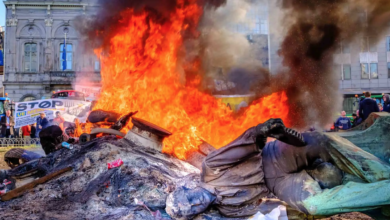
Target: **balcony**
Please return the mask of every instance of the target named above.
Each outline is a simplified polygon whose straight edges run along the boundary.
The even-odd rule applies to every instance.
[[[77,79],[78,80],[87,80],[90,82],[94,82],[99,83],[101,79],[100,73],[96,72],[85,72],[81,71],[76,73],[75,71],[51,71],[49,72],[50,76],[50,84],[59,84],[57,85],[64,84],[72,84],[73,81]]]

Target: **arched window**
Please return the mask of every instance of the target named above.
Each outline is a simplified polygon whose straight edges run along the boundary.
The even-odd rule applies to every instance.
[[[23,98],[22,101],[25,102],[32,101],[36,100],[36,97],[32,96],[27,96]]]
[[[26,43],[24,46],[24,68],[25,72],[36,72],[37,70],[38,63],[37,62],[37,44],[35,43]]]

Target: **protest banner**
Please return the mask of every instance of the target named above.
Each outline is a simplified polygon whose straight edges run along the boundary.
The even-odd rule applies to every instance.
[[[47,118],[51,123],[54,118],[57,111],[59,111],[66,122],[73,123],[76,118],[78,118],[80,122],[85,122],[87,118],[91,103],[77,100],[61,99],[47,99],[43,100],[38,100],[26,102],[17,102],[15,105],[15,128],[18,128],[27,125],[36,123],[37,116],[38,118],[40,113],[45,113]]]

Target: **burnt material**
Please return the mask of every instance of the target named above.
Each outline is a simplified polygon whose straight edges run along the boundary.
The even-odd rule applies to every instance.
[[[144,120],[137,118],[132,118],[133,128],[126,134],[125,138],[134,142],[144,147],[155,150],[156,151],[161,152],[163,147],[163,139],[168,136],[172,134],[172,133],[158,126]]]
[[[135,114],[139,112],[138,111],[134,112],[131,112],[125,115],[118,119],[118,120],[115,124],[110,127],[112,129],[120,131],[122,129],[126,126],[131,117],[135,115]]]
[[[137,203],[135,199],[141,202],[154,212],[159,211],[164,219],[170,217],[164,212],[167,195],[174,190],[177,185],[188,187],[197,184],[193,179],[185,178],[188,174],[193,174],[198,177],[199,170],[188,164],[178,159],[160,152],[147,150],[142,146],[125,139],[118,140],[114,135],[95,139],[82,145],[75,144],[73,150],[61,149],[50,154],[43,158],[19,166],[2,175],[0,171],[0,182],[5,178],[9,179],[9,176],[43,168],[47,170],[46,175],[71,166],[73,170],[56,177],[27,191],[21,196],[5,202],[0,202],[0,219],[28,219],[35,220],[55,218],[60,220],[71,219],[132,219],[153,220],[157,219],[147,209]],[[108,170],[106,164],[120,158],[125,163],[120,167]]]
[[[66,167],[68,168],[65,168],[55,172],[43,177],[36,180],[32,182],[21,187],[15,189],[1,196],[1,200],[4,201],[8,201],[12,199],[20,196],[27,191],[33,188],[39,184],[45,183],[46,182],[62,174],[71,170],[73,169],[70,167]]]
[[[115,123],[118,119],[120,116],[119,114],[112,112],[110,112],[102,110],[95,110],[91,112],[88,117],[88,121],[92,123],[104,122]]]
[[[132,118],[132,122],[134,125],[136,127],[140,129],[154,134],[160,137],[160,138],[164,138],[169,136],[173,134],[172,133],[156,125],[144,120],[137,118]]]

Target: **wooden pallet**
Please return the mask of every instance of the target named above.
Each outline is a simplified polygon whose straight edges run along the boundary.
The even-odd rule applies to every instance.
[[[8,192],[1,196],[1,200],[4,201],[8,201],[22,195],[27,191],[34,188],[36,186],[40,184],[42,184],[62,174],[72,170],[72,167],[69,167],[62,169],[52,173],[40,178],[33,181],[27,184],[20,187],[14,189]]]

